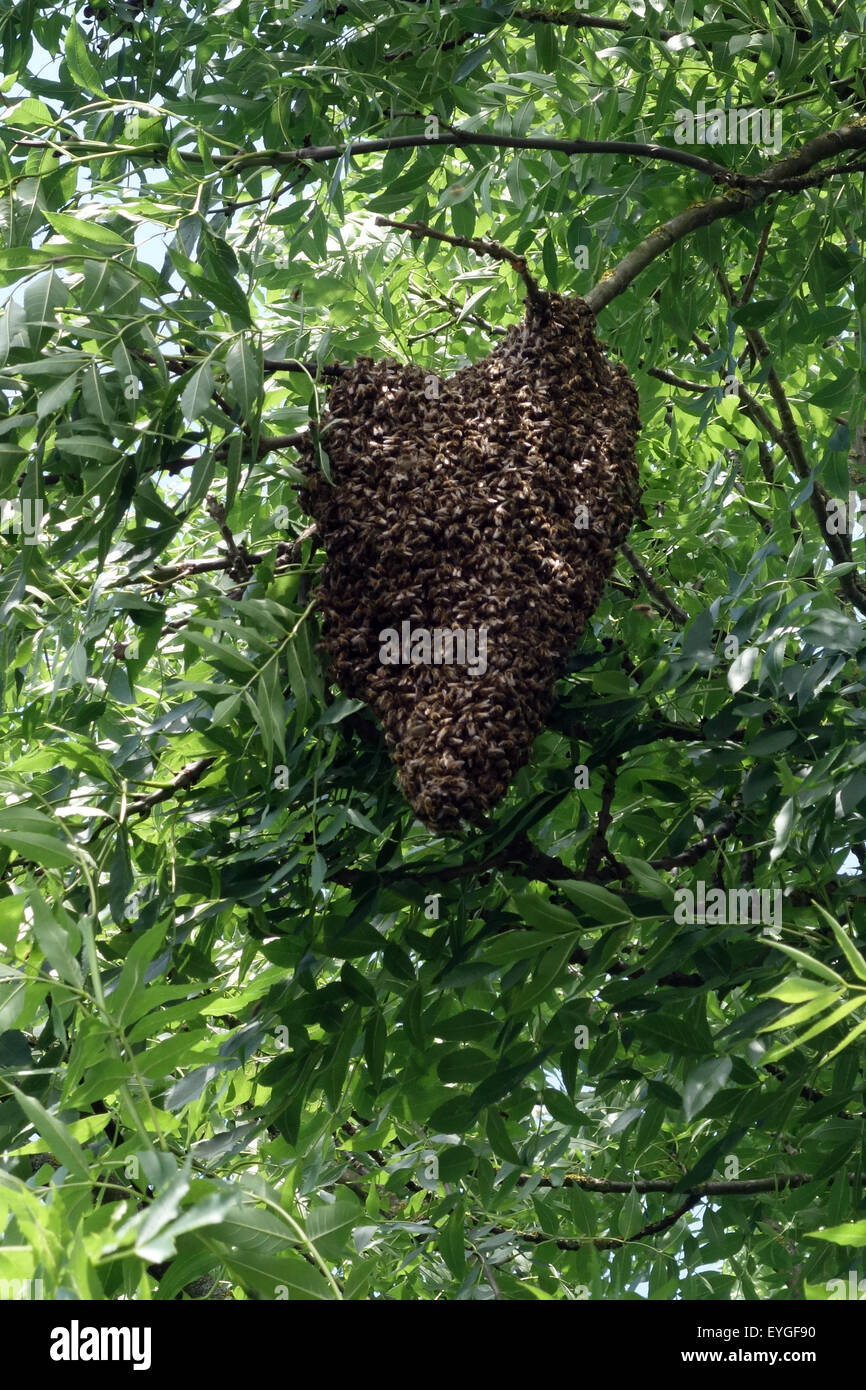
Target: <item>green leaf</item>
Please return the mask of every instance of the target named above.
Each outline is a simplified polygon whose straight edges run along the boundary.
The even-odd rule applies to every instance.
[[[3,1082],[9,1089],[52,1155],[75,1176],[89,1183],[90,1178],[87,1154],[72,1136],[67,1126],[62,1123],[37,1100],[20,1090],[7,1076]]]
[[[229,1275],[243,1287],[252,1288],[268,1300],[285,1299],[291,1301],[332,1300],[334,1295],[320,1270],[293,1252],[271,1253],[247,1247],[240,1248],[216,1242],[216,1248]]]
[[[854,1247],[866,1247],[866,1220],[860,1220],[844,1224],[808,1232],[809,1237],[826,1241],[833,1244]]]
[[[757,647],[751,646],[742,649],[732,662],[727,675],[729,687],[734,695],[749,682],[754,672],[761,652]]]
[[[856,1025],[836,1047],[822,1057],[820,1065],[823,1066],[849,1047],[854,1041],[866,1031],[866,1019]]]
[[[685,1082],[683,1094],[683,1109],[687,1123],[696,1116],[725,1085],[731,1073],[732,1061],[730,1057],[722,1057],[704,1062],[688,1075]]]
[[[64,407],[74,394],[79,385],[79,377],[77,371],[40,393],[38,398],[36,413],[39,420],[60,410]]]
[[[845,1001],[820,1020],[793,1042],[783,1047],[775,1046],[765,1055],[765,1061],[775,1062],[836,1024],[846,1017],[857,1008],[866,1007],[866,996],[858,994],[855,998]]]
[[[799,976],[791,976],[762,996],[764,998],[773,998],[789,1004],[800,1003],[825,993],[824,987],[816,983]]]
[[[632,916],[620,898],[606,889],[594,883],[571,880],[563,880],[556,885],[561,890],[594,921],[604,923],[624,923],[632,920]]]
[[[764,1032],[773,1031],[797,1024],[821,1012],[841,997],[838,989],[825,989],[799,1007],[785,1013],[782,1018],[774,1020],[764,1025],[759,1031]]]
[[[107,995],[108,1006],[114,1018],[123,1024],[126,1009],[136,994],[146,988],[144,981],[148,967],[165,940],[165,927],[158,923],[135,940],[126,955],[120,975],[114,988]]]
[[[364,1040],[364,1055],[373,1083],[378,1086],[382,1078],[384,1064],[387,1030],[384,1018],[381,1011],[377,1010],[370,1017],[365,1027]]]
[[[335,1201],[316,1207],[309,1211],[306,1221],[307,1234],[321,1254],[330,1262],[338,1262],[348,1248],[352,1229],[361,1223],[362,1211],[357,1200],[345,1195],[339,1195]]]
[[[512,908],[528,926],[535,927],[547,933],[558,933],[567,932],[577,935],[581,930],[581,923],[573,914],[538,894],[529,891],[513,894],[510,903]]]
[[[64,45],[65,58],[74,81],[83,91],[106,98],[109,94],[101,84],[98,72],[90,57],[85,37],[75,21],[71,20],[67,27]]]
[[[205,362],[190,375],[180,397],[181,408],[187,421],[194,421],[204,414],[211,401],[215,385],[213,368],[209,362]]]
[[[548,233],[542,247],[542,261],[549,288],[553,293],[558,292],[559,286],[559,269],[556,248],[552,235]]]
[[[451,1214],[439,1232],[438,1247],[449,1270],[455,1279],[462,1279],[466,1271],[466,1263],[464,1241],[464,1214],[462,1206],[458,1205]]]
[[[81,947],[81,937],[77,930],[64,927],[56,920],[42,895],[35,888],[28,897],[33,917],[34,932],[40,948],[48,961],[62,979],[81,990],[82,984],[82,973],[76,956]]]
[[[813,906],[819,915],[830,928],[839,946],[846,958],[855,976],[860,980],[866,982],[866,960],[851,940],[840,924],[819,904],[813,900]]]
[[[575,939],[571,936],[559,941],[541,954],[534,965],[531,982],[518,991],[516,997],[511,1001],[510,1010],[517,1015],[541,1000],[552,995],[552,990],[566,968],[575,945]]]
[[[712,1046],[712,1041],[706,1028],[697,1028],[694,1021],[671,1014],[653,1013],[632,1020],[631,1026],[639,1038],[643,1038],[657,1050],[673,1050],[679,1053],[705,1054]]]
[[[30,348],[40,351],[58,329],[54,311],[67,303],[68,291],[56,272],[52,270],[29,281],[24,292],[24,317]],[[47,372],[51,371],[53,363],[50,359],[43,369]],[[22,372],[22,367],[17,367],[18,373]]]
[[[0,828],[0,845],[6,845],[24,860],[29,860],[46,868],[62,868],[78,862],[78,856],[73,849],[57,837],[24,831],[16,831]]]
[[[54,229],[62,234],[67,240],[84,242],[87,246],[114,252],[131,249],[131,243],[112,230],[81,216],[77,217],[66,213],[54,213],[46,211],[46,218]]]
[[[310,720],[311,704],[306,681],[302,670],[295,642],[290,642],[286,649],[287,668],[291,687],[296,702],[298,719],[301,726],[306,727]]]
[[[844,987],[846,983],[843,977],[831,969],[799,949],[767,938],[762,938],[763,944],[774,949],[781,951],[795,961],[810,973],[830,982]]]
[[[262,372],[259,358],[243,338],[239,338],[230,347],[226,356],[226,364],[232,386],[242,405],[245,418],[249,420],[257,415],[262,393]]]
[[[59,249],[22,247],[0,249],[0,272],[10,271],[14,272],[27,271],[54,262],[60,254]]]
[[[617,1222],[617,1230],[624,1239],[630,1238],[642,1229],[645,1221],[641,1199],[636,1189],[633,1185],[628,1195],[622,1203]]]

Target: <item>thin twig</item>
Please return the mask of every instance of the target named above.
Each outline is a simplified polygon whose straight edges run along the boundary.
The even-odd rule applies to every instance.
[[[739,298],[739,305],[745,305],[751,297],[765,256],[774,215],[774,210],[771,208],[769,217],[762,230],[754,261]]]
[[[678,855],[664,857],[650,861],[652,867],[657,870],[668,870],[694,866],[711,849],[735,829],[740,818],[740,811],[735,809],[719,823],[715,830],[706,833],[688,850]]]
[[[664,608],[680,625],[685,625],[689,620],[689,614],[669,596],[662,587],[653,577],[628,544],[622,544],[622,552],[648,591],[660,606]]]
[[[629,1195],[633,1189],[640,1194],[677,1194],[682,1192],[690,1196],[705,1197],[744,1196],[785,1191],[806,1185],[814,1180],[810,1173],[776,1173],[769,1177],[749,1179],[712,1180],[683,1189],[679,1179],[645,1179],[635,1178],[628,1181],[598,1178],[579,1174],[567,1174],[562,1180],[562,1186],[579,1188],[585,1191],[608,1195]],[[550,1179],[542,1178],[537,1185],[544,1186],[552,1185]],[[520,1184],[530,1181],[532,1175],[521,1175]],[[847,1179],[853,1184],[857,1179],[854,1173],[850,1172]]]
[[[429,238],[474,251],[510,265],[524,281],[530,302],[537,307],[542,307],[548,303],[548,296],[540,288],[528,269],[525,259],[494,240],[449,235],[419,221],[411,222],[399,221],[377,216],[376,225],[408,231],[414,239]]]
[[[616,786],[616,771],[617,759],[613,758],[606,770],[602,792],[601,803],[595,832],[589,846],[584,873],[587,879],[594,878],[604,857],[611,857],[606,837],[612,821],[612,807]]]
[[[153,807],[171,798],[181,791],[189,789],[199,781],[216,761],[215,757],[205,757],[185,767],[168,785],[132,802],[128,809],[128,814],[146,815]]]
[[[688,167],[726,184],[741,181],[735,172],[713,161],[678,148],[653,143],[611,140],[564,139],[553,137],[512,136],[452,129],[447,134],[429,135],[422,133],[353,141],[340,145],[302,146],[292,149],[240,151],[234,154],[208,156],[212,165],[230,170],[233,174],[255,169],[305,166],[399,149],[449,147],[463,148],[484,147],[557,152],[567,156],[590,154],[642,157],[669,162]],[[14,141],[10,149],[43,149],[80,158],[125,155],[130,158],[146,156],[153,160],[168,160],[168,145],[126,146],[113,142],[82,139],[75,137],[56,139],[35,139],[28,135]],[[204,160],[197,150],[185,148],[179,152],[186,163],[199,164]]]

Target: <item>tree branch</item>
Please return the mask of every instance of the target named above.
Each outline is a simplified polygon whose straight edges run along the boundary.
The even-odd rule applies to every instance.
[[[718,384],[714,383],[709,384],[691,381],[680,377],[665,369],[656,367],[647,368],[647,374],[679,389],[700,393],[705,393],[718,390]]]
[[[591,16],[569,11],[547,10],[535,8],[526,10],[514,10],[508,17],[508,22],[520,21],[569,27],[618,32],[638,37],[629,21],[597,16]],[[657,37],[664,42],[678,36],[680,32],[666,29],[659,29]],[[638,36],[645,40],[651,40],[655,35],[642,33]]]
[[[667,1216],[644,1227],[633,1235],[625,1237],[557,1237],[544,1232],[513,1231],[508,1233],[523,1241],[536,1244],[554,1243],[559,1250],[574,1251],[590,1246],[600,1250],[616,1250],[667,1230],[700,1201],[703,1197],[699,1194],[687,1197],[683,1203]],[[493,1231],[497,1233],[505,1233],[507,1228],[494,1226]]]
[[[584,872],[588,879],[594,878],[604,857],[612,857],[605,837],[612,821],[612,805],[616,788],[617,757],[613,757],[606,770],[601,799],[601,804],[595,831],[589,847]]]
[[[693,204],[655,229],[613,268],[605,273],[600,280],[585,296],[586,301],[596,314],[625,290],[651,262],[671,249],[677,242],[697,229],[745,210],[752,203],[749,194],[741,190],[730,189],[704,202]]]
[[[823,132],[807,142],[796,151],[766,167],[761,173],[739,177],[736,182],[741,185],[782,189],[786,181],[805,173],[815,165],[832,156],[847,150],[866,148],[866,117],[831,130]],[[846,172],[853,171],[850,166],[840,166],[835,172]]]
[[[683,1189],[679,1179],[636,1179],[625,1181],[597,1178],[576,1174],[567,1174],[562,1181],[562,1186],[577,1187],[584,1191],[610,1195],[629,1195],[634,1188],[639,1194],[675,1194],[684,1193],[694,1198],[756,1195],[766,1193],[778,1193],[806,1185],[814,1180],[810,1174],[800,1173],[776,1174],[765,1178],[709,1181]],[[551,1179],[541,1179],[540,1186],[555,1186]],[[530,1182],[532,1175],[521,1175],[520,1185]],[[849,1172],[848,1179],[852,1184],[857,1181],[855,1172]],[[859,1180],[866,1181],[866,1173]]]
[[[657,870],[668,870],[694,866],[713,847],[735,829],[740,817],[740,811],[735,809],[719,823],[716,829],[703,835],[689,850],[677,855],[665,857],[650,861],[651,867]]]
[[[354,141],[344,145],[304,146],[288,150],[241,151],[235,154],[211,156],[211,164],[235,173],[244,170],[324,163],[398,149],[450,146],[456,148],[485,147],[548,151],[569,156],[583,154],[620,155],[660,160],[691,168],[723,183],[741,182],[741,176],[722,165],[684,150],[655,143],[620,141],[567,140],[554,137],[512,136],[455,130],[440,135],[401,135]],[[160,161],[168,158],[168,147],[160,144],[127,146],[107,142],[74,138],[55,140],[20,138],[10,148],[42,149],[84,157],[90,154],[101,158],[109,155],[146,156]],[[199,151],[186,148],[179,152],[186,163],[196,164],[204,162]]]
[[[621,548],[622,552],[648,591],[656,601],[663,608],[682,626],[689,622],[689,614],[672,599],[668,595],[662,587],[653,577],[628,544],[623,544]]]
[[[743,287],[738,301],[741,306],[745,305],[751,297],[762,265],[767,248],[775,210],[771,209],[770,214],[767,221],[762,229],[754,261],[751,269]]]
[[[188,765],[166,786],[132,802],[128,809],[128,814],[146,815],[155,806],[175,796],[178,792],[186,790],[193,786],[201,779],[216,760],[214,756],[208,756]]]
[[[757,361],[768,364],[767,383],[778,413],[781,428],[776,428],[764,411],[762,416],[770,427],[771,435],[782,449],[802,481],[813,480],[809,501],[827,547],[836,564],[849,563],[852,558],[850,539],[843,533],[834,533],[829,528],[827,511],[830,500],[825,488],[812,476],[813,472],[783,384],[773,364],[773,353],[759,330],[745,328],[744,333]],[[850,572],[841,577],[840,588],[853,606],[866,614],[866,583],[860,573]],[[723,270],[716,264],[715,274],[728,302],[735,307],[738,302]],[[760,407],[753,397],[749,397],[752,407]]]
[[[525,258],[516,254],[496,241],[458,236],[447,234],[419,221],[413,222],[396,221],[382,216],[377,216],[376,225],[409,231],[413,239],[429,238],[474,251],[510,265],[524,281],[530,302],[540,307],[548,303],[548,295],[541,291],[537,283],[528,270]]]

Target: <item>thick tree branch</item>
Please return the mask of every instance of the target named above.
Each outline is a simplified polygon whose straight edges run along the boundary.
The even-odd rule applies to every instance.
[[[705,393],[718,390],[718,383],[703,383],[691,381],[662,368],[652,367],[647,369],[647,374],[659,380],[682,390],[686,390],[698,393]]]
[[[213,156],[213,163],[232,172],[247,168],[317,163],[398,149],[431,146],[480,147],[548,150],[569,156],[590,153],[658,159],[690,167],[729,187],[721,194],[687,208],[655,229],[584,296],[595,314],[623,292],[649,264],[694,230],[746,210],[825,159],[844,150],[866,148],[866,118],[818,135],[790,155],[769,165],[759,174],[743,175],[680,149],[640,142],[563,140],[550,137],[520,137],[454,130],[434,136],[418,135],[384,137],[378,140],[360,140],[344,146],[302,147],[296,150],[240,152],[234,155]],[[22,138],[13,146],[95,155],[124,153],[116,144],[74,139],[56,141]],[[161,146],[130,146],[127,154],[166,159],[168,150]],[[283,370],[305,370],[304,363],[284,363]],[[184,150],[183,157],[192,163],[203,156]],[[852,166],[841,166],[840,173],[852,171]]]
[[[807,142],[798,150],[767,166],[761,173],[741,176],[737,180],[737,184],[766,187],[767,191],[784,187],[785,181],[806,173],[817,164],[846,150],[866,149],[866,117],[831,130],[823,132]],[[835,171],[842,173],[852,171],[851,166],[842,166]]]
[[[745,210],[752,203],[749,194],[740,190],[730,189],[703,202],[691,205],[655,229],[613,268],[605,273],[602,278],[585,296],[586,301],[596,314],[626,289],[649,264],[672,248],[677,242],[697,229]]]
[[[258,441],[256,455],[257,459],[261,459],[273,452],[286,448],[299,448],[307,439],[306,431],[289,435],[262,436]],[[156,465],[148,471],[176,474],[188,467],[194,466],[199,460],[200,456],[185,456],[162,465]],[[220,444],[214,452],[214,458],[221,461],[227,458],[229,451],[229,445],[227,441]]]

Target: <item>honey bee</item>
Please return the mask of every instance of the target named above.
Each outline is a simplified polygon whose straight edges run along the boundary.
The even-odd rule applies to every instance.
[[[640,500],[634,446],[639,428],[637,394],[623,367],[611,367],[594,335],[594,316],[582,300],[550,296],[547,314],[529,308],[523,324],[508,331],[491,354],[443,381],[416,367],[362,358],[332,381],[325,421],[344,420],[328,434],[334,486],[316,483],[313,445],[305,446],[312,479],[301,500],[316,521],[328,555],[319,586],[325,645],[336,680],[347,693],[367,701],[380,718],[403,792],[421,820],[433,830],[456,830],[462,823],[477,821],[500,800],[542,727],[570,649],[597,603]],[[380,666],[373,634],[399,617],[419,626],[490,630],[484,677],[458,664]],[[594,518],[592,530],[580,530],[571,523],[579,504]]]

